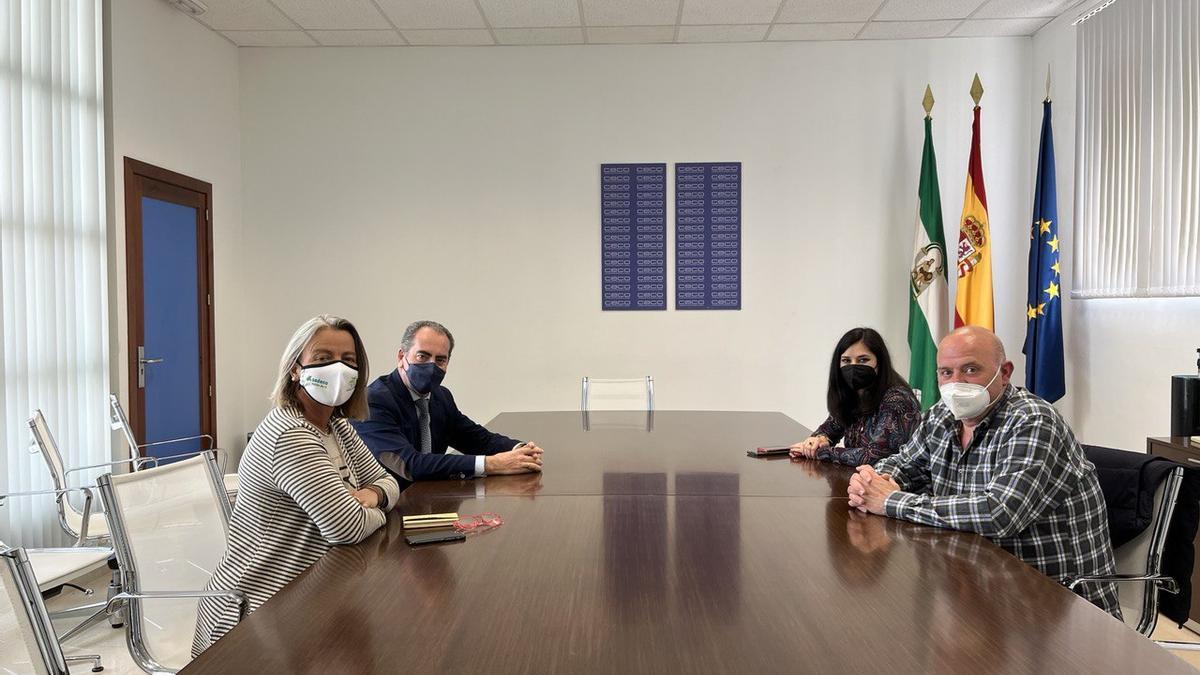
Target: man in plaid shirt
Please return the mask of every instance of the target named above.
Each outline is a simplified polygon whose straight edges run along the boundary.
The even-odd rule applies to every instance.
[[[1050,404],[1027,391],[1008,385],[1014,366],[1005,356],[1002,343],[990,330],[965,326],[948,335],[939,346],[936,369],[943,400],[929,410],[907,444],[896,454],[871,465],[859,466],[848,487],[851,508],[934,526],[979,533],[1060,583],[1076,577],[1114,574],[1115,568],[1105,506],[1093,465],[1087,461],[1070,428]],[[1121,616],[1114,583],[1081,583],[1078,593],[1117,618]]]

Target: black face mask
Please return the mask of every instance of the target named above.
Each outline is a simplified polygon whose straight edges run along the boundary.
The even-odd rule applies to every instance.
[[[868,387],[876,381],[877,377],[877,372],[873,367],[860,364],[851,364],[841,367],[841,374],[843,379],[853,390],[858,391]]]

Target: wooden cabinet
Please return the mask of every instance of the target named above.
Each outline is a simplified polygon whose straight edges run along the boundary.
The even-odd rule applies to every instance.
[[[1200,469],[1200,447],[1191,444],[1188,437],[1147,438],[1147,452],[1152,455],[1159,456],[1178,462],[1190,468]],[[1189,616],[1188,626],[1195,630],[1200,630],[1200,564],[1194,566],[1192,577],[1192,598]],[[1200,556],[1200,532],[1195,543],[1198,556]]]

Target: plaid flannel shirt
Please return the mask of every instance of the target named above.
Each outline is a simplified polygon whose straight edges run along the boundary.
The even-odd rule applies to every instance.
[[[897,454],[877,462],[876,472],[890,474],[902,489],[887,496],[884,505],[886,515],[932,526],[977,532],[1060,583],[1072,577],[1114,574],[1115,566],[1104,501],[1093,466],[1085,457],[1070,428],[1049,403],[1027,391],[1008,386],[993,409],[976,427],[968,448],[961,448],[960,425],[942,402],[930,409],[908,443]],[[1121,615],[1113,583],[1084,583],[1077,592],[1117,618]]]

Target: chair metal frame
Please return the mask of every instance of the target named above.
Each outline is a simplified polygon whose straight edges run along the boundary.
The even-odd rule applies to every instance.
[[[603,382],[644,382],[646,386],[646,396],[647,406],[646,410],[650,412],[654,411],[654,381],[652,376],[647,375],[643,378],[591,378],[587,376],[582,376],[581,411],[586,413],[591,411],[589,405],[589,386],[592,381]]]
[[[148,465],[157,465],[157,459],[152,457],[134,457],[89,465],[67,468],[49,425],[40,409],[35,409],[27,422],[34,442],[31,454],[40,451],[56,489],[62,492],[56,499],[60,527],[70,536],[81,541],[78,545],[107,543],[108,537],[104,535],[87,536],[87,518],[83,518],[82,533],[77,531],[69,523],[66,517],[66,508],[78,513],[67,499],[66,493],[70,492],[67,479],[71,474],[93,469],[129,465],[132,470],[139,470]],[[45,438],[39,428],[39,421],[45,430]],[[55,466],[55,460],[62,469],[61,474]],[[94,490],[95,485],[86,486]],[[102,513],[99,508],[96,513]]]
[[[177,599],[215,597],[232,598],[238,602],[239,618],[244,618],[248,604],[248,598],[243,592],[233,589],[161,591],[145,591],[141,589],[136,562],[130,543],[125,521],[120,508],[120,499],[112,483],[112,474],[104,474],[97,480],[102,499],[108,507],[110,530],[119,564],[123,591],[109,599],[108,610],[112,612],[123,606],[128,610],[127,643],[131,656],[142,670],[155,675],[176,673],[177,671],[158,663],[148,649],[143,632],[143,614],[142,599]],[[188,462],[203,456],[215,495],[226,494],[214,450],[205,450]],[[228,536],[231,507],[228,500],[216,499],[222,527]]]
[[[81,492],[84,496],[84,505],[82,513],[83,519],[80,532],[75,532],[64,525],[64,530],[76,538],[76,547],[83,547],[88,539],[88,525],[94,500],[93,493],[94,486],[87,487],[67,488],[58,487],[54,489],[5,493],[0,493],[0,506],[4,506],[7,499],[11,497],[21,497],[54,495],[61,508],[61,502],[69,492]]]
[[[1139,583],[1143,586],[1142,603],[1142,614],[1135,630],[1144,636],[1150,637],[1156,627],[1158,615],[1158,590],[1174,594],[1179,592],[1179,585],[1173,577],[1162,574],[1162,559],[1170,523],[1182,484],[1185,468],[1177,465],[1164,479],[1158,489],[1163,492],[1149,526],[1152,530],[1144,574],[1119,574],[1076,577],[1068,580],[1067,587],[1074,592],[1080,584],[1091,582]],[[1200,644],[1166,641],[1155,641],[1158,645],[1171,649],[1200,651]]]
[[[11,497],[21,497],[54,495],[61,510],[63,501],[69,492],[80,492],[85,496],[80,530],[76,535],[76,543],[74,548],[97,548],[112,551],[110,547],[89,547],[88,524],[92,510],[94,486],[86,487],[19,492],[0,494],[0,507]],[[67,631],[58,641],[65,642],[79,634],[84,630],[109,616],[106,602],[87,604],[53,612],[52,617],[61,617],[81,612],[90,611],[90,615]],[[69,586],[78,590],[86,596],[95,594],[92,589],[64,582],[61,586]],[[117,575],[114,571],[114,581],[110,586],[110,593],[114,594],[120,591]],[[42,551],[51,552],[55,549],[25,549],[29,551]],[[120,616],[113,623],[113,627],[121,627]]]
[[[116,394],[109,394],[109,400],[110,418],[112,425],[121,431],[130,449],[131,455],[147,448],[155,447],[197,440],[207,440],[209,447],[200,450],[155,458],[155,466],[163,461],[179,459],[201,455],[206,452],[218,453],[221,458],[220,466],[223,472],[225,461],[226,451],[216,447],[215,441],[211,435],[205,434],[168,439],[160,441],[139,444],[134,436],[131,424]]]
[[[74,662],[92,662],[92,672],[102,672],[101,656],[97,654],[67,656],[62,652],[61,642],[57,637],[46,609],[28,558],[25,549],[18,547],[0,550],[0,560],[9,570],[14,580],[24,613],[32,628],[43,667],[53,675],[69,675],[68,664]]]

